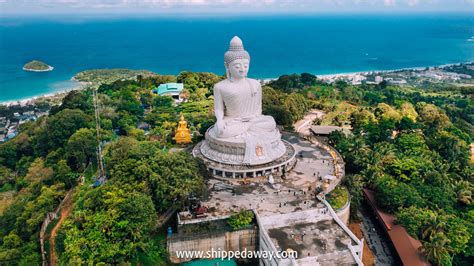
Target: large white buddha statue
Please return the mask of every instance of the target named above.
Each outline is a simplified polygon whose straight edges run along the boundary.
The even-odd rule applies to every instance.
[[[274,131],[276,127],[273,117],[262,115],[262,89],[260,83],[254,79],[247,78],[250,62],[250,57],[247,51],[244,50],[242,42],[240,38],[236,36],[231,40],[229,51],[225,52],[224,61],[227,78],[214,86],[214,110],[217,121],[214,128],[216,132],[216,137],[225,138],[237,136],[247,132],[261,133]]]
[[[285,151],[285,147],[281,140],[281,135],[272,116],[262,115],[262,89],[260,83],[256,80],[247,78],[250,62],[250,56],[244,49],[241,39],[236,36],[231,40],[229,49],[224,56],[224,62],[227,78],[214,86],[214,110],[217,121],[213,127],[207,132],[206,137],[207,144],[204,148],[203,153],[208,155],[219,161],[234,164],[260,164],[269,162],[281,156]]]

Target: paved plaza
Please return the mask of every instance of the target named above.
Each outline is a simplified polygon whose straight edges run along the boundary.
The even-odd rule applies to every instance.
[[[217,219],[231,214],[237,212],[241,209],[255,209],[262,216],[268,215],[289,213],[323,206],[315,197],[316,188],[322,186],[319,176],[334,175],[334,165],[330,154],[322,148],[315,146],[308,141],[304,140],[293,135],[285,135],[282,137],[293,145],[296,151],[297,157],[296,163],[293,169],[283,177],[277,174],[273,175],[274,181],[274,185],[269,184],[267,176],[261,176],[253,178],[214,178],[209,180],[208,185],[210,192],[208,199],[201,203],[207,210],[206,217],[199,219],[192,219],[192,222]],[[179,217],[183,222],[187,220],[185,216]]]
[[[323,145],[317,145],[292,134],[284,134],[282,138],[292,144],[296,153],[296,162],[292,170],[283,175],[276,173],[272,175],[274,181],[270,184],[268,176],[262,176],[243,178],[225,178],[216,176],[208,181],[209,196],[200,203],[207,211],[198,218],[194,218],[187,212],[180,213],[180,224],[190,224],[197,223],[225,218],[242,209],[252,209],[257,212],[261,223],[260,226],[266,230],[270,239],[277,250],[284,250],[291,249],[298,252],[298,263],[302,265],[342,265],[353,265],[355,261],[347,246],[352,240],[342,228],[335,222],[324,204],[316,198],[316,192],[323,184],[322,177],[335,174],[334,158]],[[337,186],[338,180],[333,180],[329,190]]]

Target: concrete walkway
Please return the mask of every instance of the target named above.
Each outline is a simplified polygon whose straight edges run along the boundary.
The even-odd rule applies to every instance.
[[[308,135],[306,136],[311,135],[310,133],[310,129],[312,125],[313,120],[317,118],[321,118],[326,114],[322,111],[317,109],[312,109],[300,120],[299,120],[293,124],[295,131],[299,134]]]

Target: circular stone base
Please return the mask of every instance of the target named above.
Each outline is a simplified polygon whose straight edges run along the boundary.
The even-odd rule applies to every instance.
[[[192,152],[194,157],[201,158],[210,172],[214,175],[224,177],[240,178],[262,176],[266,174],[285,171],[288,172],[294,165],[296,161],[295,154],[296,156],[296,150],[289,142],[282,140],[286,150],[284,154],[278,158],[268,163],[256,165],[244,164],[237,165],[235,164],[228,164],[212,160],[206,157],[201,151],[201,145],[205,144],[203,140],[195,146]]]
[[[258,165],[268,163],[277,159],[284,155],[286,151],[285,145],[281,140],[281,134],[276,128],[271,132],[266,132],[263,137],[251,136],[247,139],[245,136],[241,136],[226,138],[221,138],[217,137],[213,125],[206,132],[205,137],[205,141],[202,142],[200,147],[202,155],[210,160],[226,164],[241,165],[245,164]],[[252,143],[253,139],[255,142],[255,152],[250,152],[246,155],[246,145]],[[257,146],[260,150],[260,154],[257,156]]]

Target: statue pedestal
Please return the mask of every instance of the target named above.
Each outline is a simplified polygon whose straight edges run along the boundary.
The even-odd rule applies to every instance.
[[[245,162],[246,141],[245,137],[227,138],[228,139],[217,138],[214,133],[212,126],[206,133],[206,139],[197,144],[193,150],[193,156],[203,159],[205,164],[210,172],[216,176],[237,178],[262,176],[267,174],[285,171],[288,172],[294,165],[296,161],[295,156],[296,152],[293,146],[289,143],[281,139],[280,133],[276,130],[274,133],[265,135],[265,143],[260,144],[263,147],[271,147],[272,151],[261,151],[255,150],[256,153],[260,152],[260,156],[251,162]]]
[[[217,138],[213,127],[210,127],[205,134],[205,139],[200,148],[203,155],[211,160],[227,164],[242,165],[242,164],[257,165],[268,163],[279,158],[286,152],[286,148],[281,139],[281,135],[277,129],[272,132],[263,134],[258,136],[247,135],[228,138]],[[249,149],[245,148],[250,145]]]

